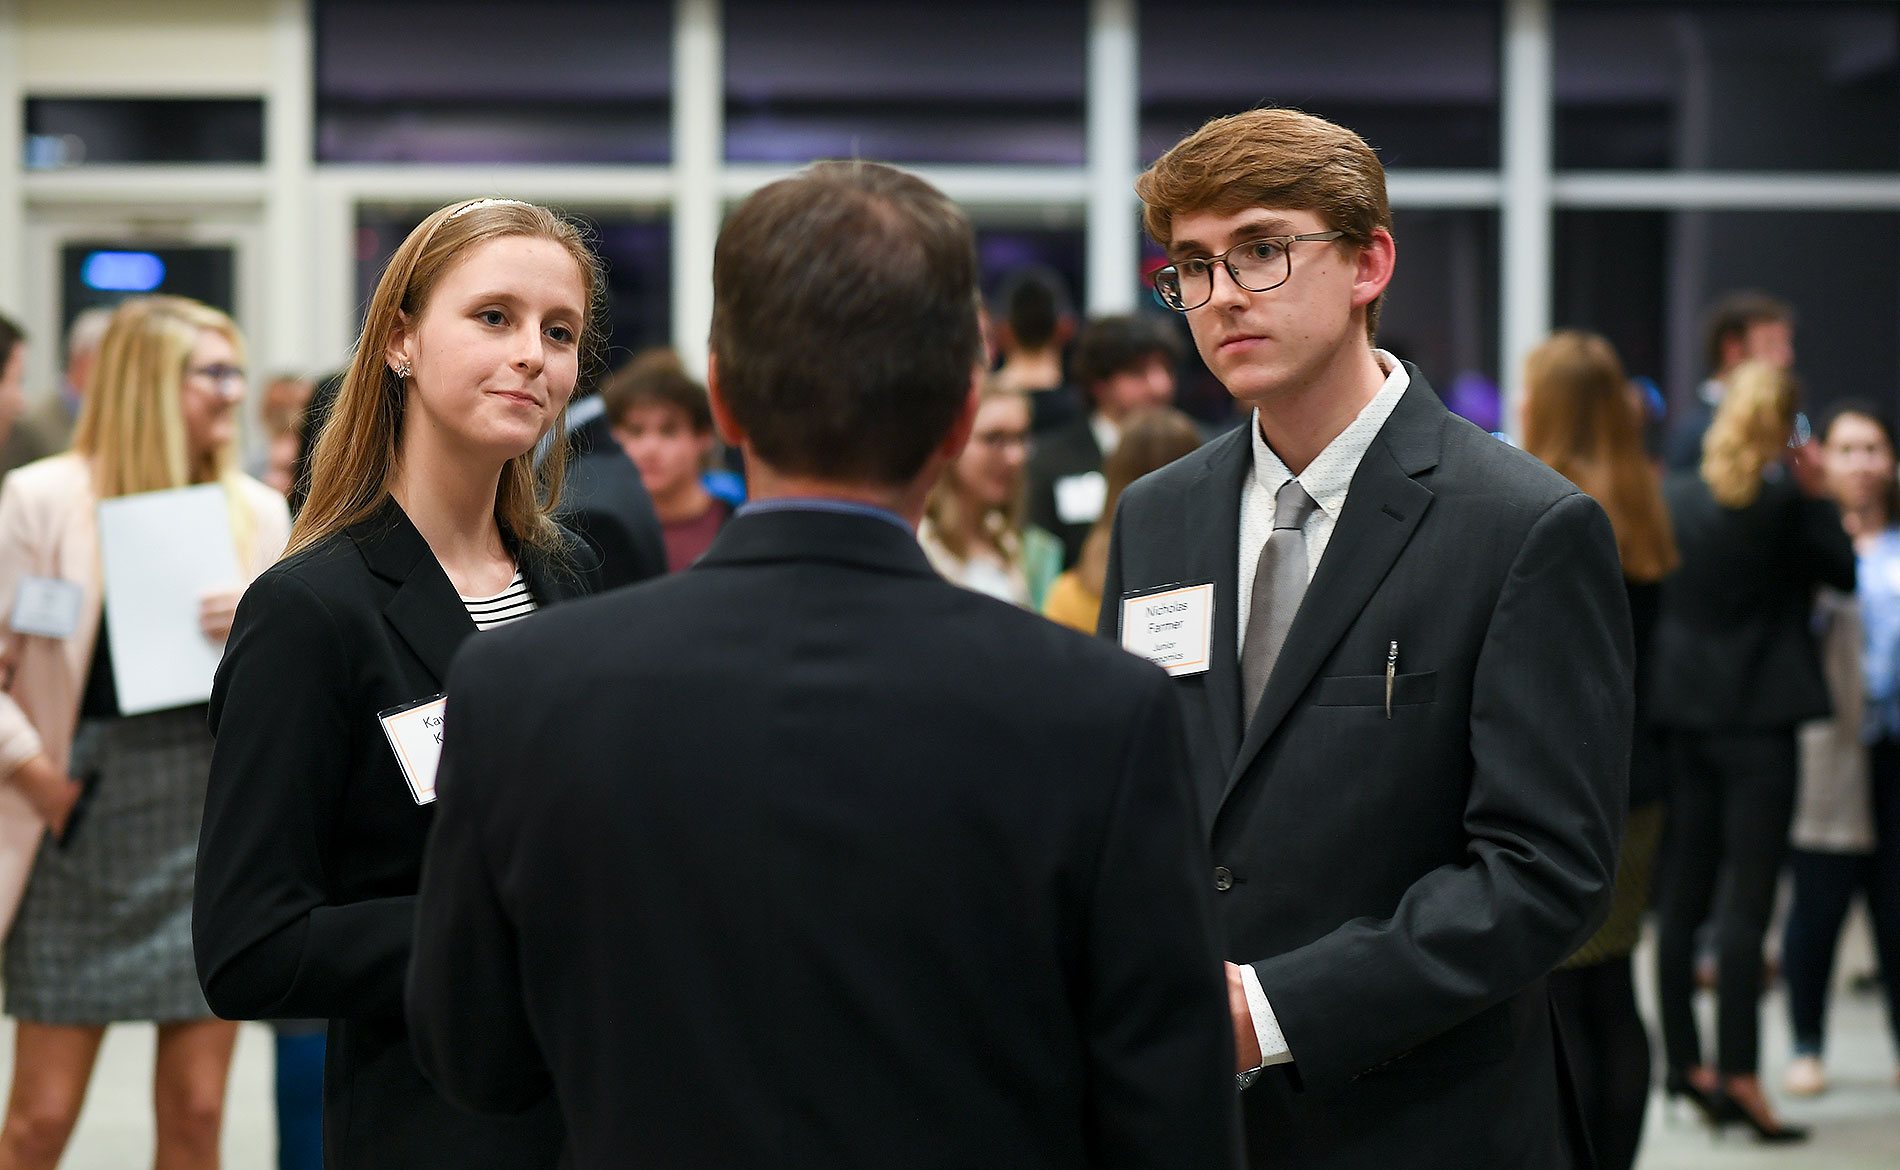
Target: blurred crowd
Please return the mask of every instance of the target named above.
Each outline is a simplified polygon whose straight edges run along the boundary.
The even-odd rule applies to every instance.
[[[1793,308],[1761,293],[1737,293],[1711,307],[1706,326],[1707,379],[1673,416],[1637,388],[1604,337],[1567,329],[1528,356],[1516,441],[1600,502],[1614,526],[1636,636],[1638,717],[1626,828],[1611,918],[1551,979],[1597,1152],[1606,1168],[1634,1163],[1653,1078],[1716,1125],[1743,1124],[1765,1141],[1799,1142],[1807,1133],[1778,1117],[1762,1078],[1801,1098],[1828,1091],[1827,1014],[1839,941],[1851,904],[1863,898],[1875,932],[1880,984],[1900,1053],[1900,487],[1888,405],[1829,393],[1821,410],[1804,401],[1795,363]],[[54,845],[15,844],[0,879],[7,910],[6,1011],[21,1020],[0,1167],[55,1164],[79,1113],[104,1021],[159,1020],[157,1115],[160,1164],[186,1165],[216,1148],[233,1028],[211,1018],[190,965],[191,858],[208,743],[154,724],[126,736],[102,634],[82,660],[47,662],[9,637],[0,707],[0,760],[12,774],[0,797],[27,805]],[[932,490],[917,539],[944,578],[1092,634],[1100,619],[1111,527],[1124,489],[1244,419],[1195,420],[1173,406],[1185,345],[1175,321],[1149,312],[1081,319],[1056,273],[1031,267],[1007,275],[986,307],[992,361],[969,441]],[[227,485],[253,574],[281,547],[287,511],[306,492],[310,453],[340,380],[282,376],[263,383],[248,458],[238,459],[241,411],[253,384],[238,327],[220,312],[174,298],[140,298],[79,314],[63,340],[63,384],[24,409],[25,334],[0,317],[0,580],[9,596],[90,532],[90,512],[70,500],[210,482]],[[570,517],[604,551],[609,584],[682,570],[703,554],[746,496],[742,461],[719,441],[705,388],[671,350],[637,353],[568,410]],[[287,1020],[279,1025],[279,1098],[284,1167],[315,1166],[320,1027]],[[1794,1061],[1784,1069],[1761,1068],[1758,1002],[1767,980],[1784,983]],[[91,803],[98,774],[107,768],[141,785],[142,814],[104,817]],[[110,938],[111,971],[72,966],[81,939]],[[1660,1008],[1660,1046],[1637,1013],[1637,983],[1652,978]],[[1714,1036],[1700,1035],[1693,1003],[1699,987],[1716,998]],[[1632,967],[1646,919],[1655,924],[1656,969]],[[234,597],[205,611],[206,636],[224,638]],[[117,476],[109,486],[85,487],[79,460]],[[1792,890],[1773,940],[1779,890]]]

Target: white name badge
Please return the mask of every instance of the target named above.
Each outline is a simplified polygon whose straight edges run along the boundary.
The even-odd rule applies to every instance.
[[[28,576],[20,580],[9,622],[10,628],[16,633],[62,639],[68,638],[76,633],[84,592],[78,584],[60,579]]]
[[[446,695],[437,695],[379,713],[379,720],[417,804],[426,805],[436,800],[436,776],[441,753]]]
[[[1145,658],[1177,677],[1204,673],[1209,669],[1215,584],[1211,581],[1193,584],[1174,585],[1121,598],[1120,643],[1124,649]]]
[[[1100,517],[1105,505],[1107,489],[1104,475],[1100,472],[1090,472],[1061,478],[1055,481],[1054,488],[1057,516],[1063,524],[1092,524]]]

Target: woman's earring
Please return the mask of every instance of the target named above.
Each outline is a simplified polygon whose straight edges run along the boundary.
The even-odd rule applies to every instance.
[[[409,359],[405,356],[400,364],[394,371],[399,380],[406,380],[412,376],[412,367]]]

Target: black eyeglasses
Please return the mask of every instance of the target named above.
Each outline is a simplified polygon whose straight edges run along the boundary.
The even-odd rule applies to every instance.
[[[1285,283],[1291,276],[1290,243],[1304,241],[1333,241],[1346,235],[1340,230],[1298,235],[1262,237],[1241,242],[1218,256],[1185,260],[1161,268],[1152,275],[1151,281],[1161,301],[1170,308],[1184,312],[1205,305],[1212,297],[1214,265],[1223,265],[1238,286],[1250,292],[1266,292]]]

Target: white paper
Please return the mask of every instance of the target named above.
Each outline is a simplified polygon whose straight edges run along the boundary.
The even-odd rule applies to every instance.
[[[436,776],[441,755],[446,695],[414,705],[382,713],[378,718],[418,805],[431,804],[436,798]]]
[[[1179,586],[1122,600],[1120,635],[1123,648],[1163,667],[1171,675],[1180,676],[1204,673],[1209,669],[1214,586],[1210,583]]]
[[[1104,475],[1099,471],[1058,478],[1054,485],[1056,509],[1059,520],[1065,524],[1091,524],[1099,519],[1105,506],[1107,488]]]
[[[19,582],[9,622],[10,628],[16,633],[60,639],[70,638],[76,631],[84,592],[78,584],[60,579],[28,576]]]
[[[98,509],[105,605],[115,683],[121,712],[130,715],[206,702],[224,646],[205,636],[200,627],[200,605],[205,594],[242,584],[224,489],[215,483],[193,487],[118,497],[100,502]]]

